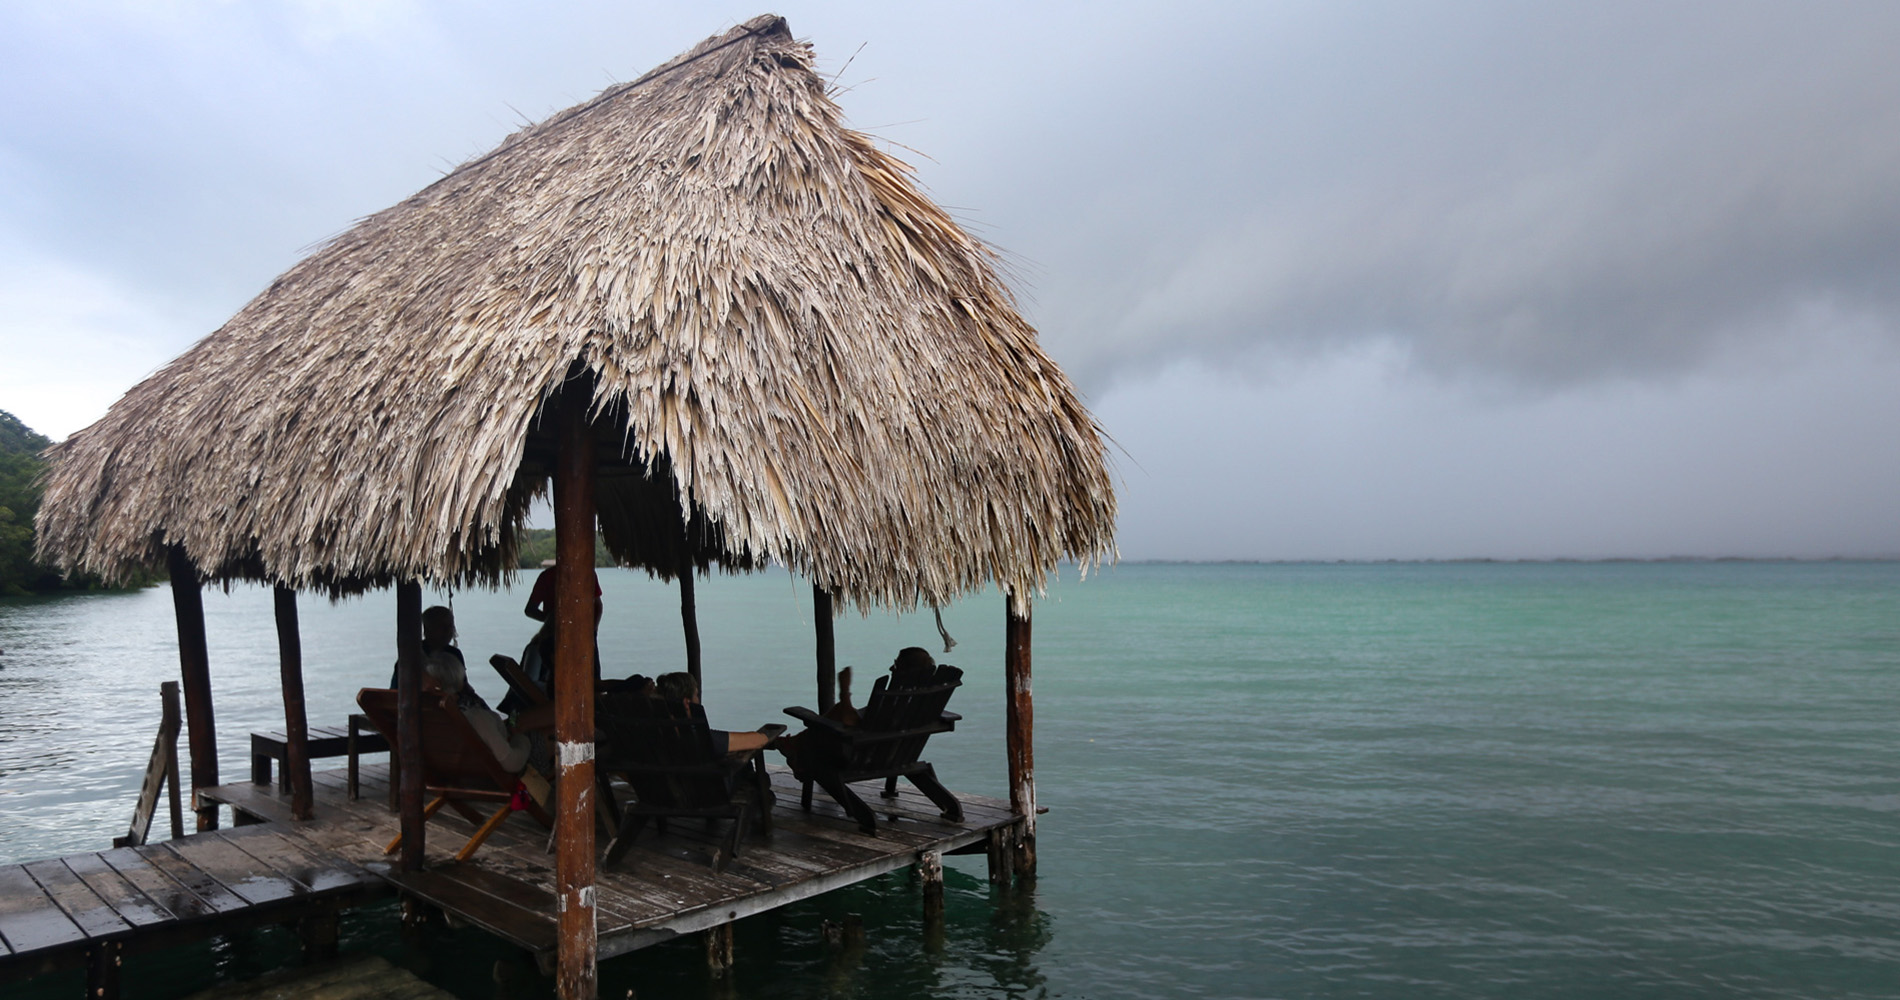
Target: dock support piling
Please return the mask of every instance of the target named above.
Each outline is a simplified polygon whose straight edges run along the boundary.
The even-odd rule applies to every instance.
[[[319,962],[334,959],[338,953],[340,915],[334,908],[324,908],[309,913],[297,920],[295,928],[303,949],[303,957],[306,962]]]
[[[1010,827],[1002,827],[991,831],[987,838],[988,879],[992,884],[1006,886],[1010,885],[1014,882],[1015,858]]]
[[[690,554],[684,560],[678,576],[680,594],[682,626],[684,635],[687,669],[694,682],[696,689],[704,691],[701,673],[701,652],[699,631],[697,627],[694,567]]]
[[[704,934],[708,967],[714,976],[722,976],[729,972],[735,960],[734,924],[729,922],[708,929]]]
[[[217,805],[201,806],[196,795],[197,788],[219,785],[216,740],[201,587],[197,569],[180,546],[174,545],[168,549],[168,566],[176,619],[191,764],[192,803],[198,831],[215,830],[218,824]]]
[[[313,789],[308,747],[308,733],[296,592],[278,584],[274,589],[274,605],[280,655],[280,673],[286,720],[286,771],[292,798],[291,809],[294,820],[310,820],[313,816]]]
[[[120,973],[122,965],[123,945],[118,941],[98,941],[89,946],[86,951],[86,997],[90,1000],[117,1000],[120,996]]]
[[[813,611],[816,645],[816,671],[818,711],[822,714],[831,710],[836,704],[835,685],[836,668],[833,600],[829,591],[814,582],[813,589]]]
[[[944,916],[944,877],[941,851],[927,850],[919,854],[917,870],[922,883],[923,901],[923,918],[927,937],[941,933]]]
[[[176,742],[176,737],[180,724],[179,692],[177,682],[166,682],[161,685],[162,727],[171,734],[166,756],[166,780],[169,812],[169,830],[172,840],[185,836],[182,821],[180,774]]]
[[[425,819],[423,812],[423,774],[420,743],[422,654],[421,649],[421,587],[417,581],[405,580],[397,584],[398,712],[398,745],[392,757],[399,759],[399,779],[396,793],[402,838],[400,864],[402,871],[420,871],[424,865]]]
[[[1006,732],[1011,810],[1023,818],[1013,848],[1015,856],[1010,866],[1016,877],[1034,877],[1036,869],[1036,829],[1037,807],[1033,760],[1033,705],[1031,675],[1031,631],[1030,600],[1027,594],[1011,593],[1007,603],[1005,666],[1006,692]]]
[[[597,994],[598,931],[595,904],[596,871],[594,729],[594,551],[596,528],[595,487],[595,444],[584,399],[570,398],[561,402],[558,452],[553,483],[557,558],[556,595],[557,628],[554,681],[555,723],[558,769],[556,805],[557,987],[560,1000],[594,1000]]]

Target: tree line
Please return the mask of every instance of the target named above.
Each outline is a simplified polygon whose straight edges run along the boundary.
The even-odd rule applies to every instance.
[[[30,428],[12,414],[0,409],[0,597],[71,590],[107,590],[99,579],[84,574],[65,579],[56,569],[34,560],[34,518],[38,509],[46,464],[43,453],[53,442]],[[528,529],[522,534],[518,565],[525,570],[535,568],[555,556],[554,532],[549,529]],[[615,565],[601,538],[596,536],[596,565]],[[134,587],[149,585],[163,577],[135,580]]]
[[[41,454],[53,443],[43,435],[38,434],[9,412],[0,409],[0,597],[68,590],[107,589],[97,578],[84,574],[65,579],[57,570],[34,559],[34,519],[40,501],[45,461]],[[136,585],[145,585],[153,581],[141,580]]]

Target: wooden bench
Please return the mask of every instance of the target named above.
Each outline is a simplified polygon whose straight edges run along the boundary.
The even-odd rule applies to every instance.
[[[349,798],[357,797],[359,754],[390,751],[389,743],[361,713],[350,715],[347,727],[311,726],[307,735],[308,756],[312,761],[328,757],[347,757]],[[284,732],[251,733],[252,779],[254,784],[267,785],[272,783],[272,761],[276,762],[279,790],[287,794],[289,790],[288,755],[288,737]]]

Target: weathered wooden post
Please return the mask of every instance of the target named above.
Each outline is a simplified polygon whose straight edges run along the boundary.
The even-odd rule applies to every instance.
[[[816,674],[818,710],[821,714],[830,710],[836,704],[835,681],[836,676],[833,601],[830,592],[815,582],[813,588],[813,612],[816,642]]]
[[[85,951],[86,969],[86,997],[90,1000],[118,1000],[120,993],[123,942],[107,940],[91,944]]]
[[[196,568],[180,546],[174,545],[168,549],[168,568],[174,603],[191,762],[192,806],[196,814],[196,828],[200,831],[217,829],[217,805],[200,805],[196,789],[218,785],[217,748],[201,587]]]
[[[180,778],[176,740],[180,725],[179,688],[177,682],[163,682],[161,686],[161,729],[169,734],[165,765],[171,839],[178,839],[184,836],[181,805]]]
[[[944,917],[944,877],[941,851],[927,850],[918,854],[917,871],[922,883],[923,899],[923,917],[927,937],[940,936]]]
[[[278,584],[274,589],[274,607],[280,654],[280,673],[285,711],[287,745],[286,764],[288,783],[291,789],[293,819],[307,820],[313,817],[313,792],[308,746],[307,718],[302,670],[300,634],[295,591]]]
[[[1006,731],[1011,809],[1022,817],[1012,867],[1017,877],[1034,877],[1036,869],[1036,849],[1035,844],[1037,809],[1033,760],[1033,704],[1031,678],[1031,611],[1029,595],[1012,592],[1007,598],[1005,667],[1006,689]]]
[[[557,559],[556,580],[557,644],[553,685],[558,771],[556,812],[557,984],[560,1000],[595,1000],[598,935],[595,904],[594,747],[593,673],[594,645],[595,446],[584,399],[570,398],[561,402],[559,447],[553,483]]]
[[[729,972],[735,960],[734,924],[729,922],[707,929],[704,933],[704,941],[709,971],[715,976],[722,976]]]
[[[392,757],[399,761],[397,799],[402,840],[400,864],[402,871],[420,871],[424,865],[425,825],[423,798],[424,781],[420,747],[422,654],[421,647],[421,587],[418,581],[406,580],[397,584],[397,618],[398,682],[397,686],[398,744]]]
[[[694,566],[690,552],[684,559],[679,574],[682,625],[684,636],[688,672],[694,680],[695,688],[704,691],[701,675],[701,649],[696,617]]]

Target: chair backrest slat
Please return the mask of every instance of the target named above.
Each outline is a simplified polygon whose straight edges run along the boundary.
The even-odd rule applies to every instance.
[[[729,800],[732,793],[721,766],[724,757],[716,752],[703,708],[633,692],[616,692],[601,695],[596,702],[597,725],[607,734],[607,747],[602,756],[602,767],[625,775],[642,804],[688,808],[719,805]]]
[[[859,728],[868,732],[894,732],[928,727],[938,723],[951,697],[961,682],[962,670],[953,666],[941,665],[934,668],[914,668],[896,671],[877,680],[860,716]],[[930,736],[925,733],[904,738],[861,744],[851,765],[855,769],[872,770],[908,764],[918,760]]]
[[[461,712],[445,694],[424,692],[421,699],[421,749],[425,784],[432,786],[505,791],[513,789],[517,779],[506,772]],[[364,688],[358,692],[358,704],[394,749],[399,746],[397,692],[391,689]]]

